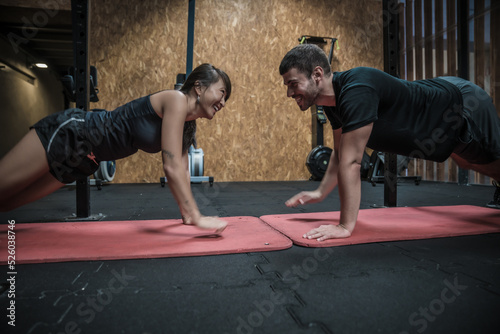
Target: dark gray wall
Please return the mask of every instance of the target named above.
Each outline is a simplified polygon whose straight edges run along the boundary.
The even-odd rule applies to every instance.
[[[8,69],[0,69],[0,157],[2,157],[29,131],[29,127],[42,118],[50,114],[64,109],[64,98],[63,91],[59,76],[48,69],[44,70],[40,69],[29,69],[28,64],[31,60],[29,56],[24,52],[15,49],[7,39],[0,35],[0,62],[6,63],[25,73],[34,78],[34,83],[29,83],[22,74],[18,74]]]

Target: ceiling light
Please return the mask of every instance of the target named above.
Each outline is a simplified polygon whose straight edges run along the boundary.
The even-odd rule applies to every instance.
[[[48,68],[48,65],[44,63],[35,63],[34,65],[35,67],[44,69]]]

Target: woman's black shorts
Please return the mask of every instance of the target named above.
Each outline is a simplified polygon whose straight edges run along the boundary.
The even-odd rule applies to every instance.
[[[63,183],[70,183],[93,174],[99,167],[99,162],[92,153],[92,145],[88,140],[85,119],[86,112],[80,109],[67,109],[67,110],[47,116],[32,126],[31,128],[35,129],[37,134],[45,148],[51,174],[58,180]]]

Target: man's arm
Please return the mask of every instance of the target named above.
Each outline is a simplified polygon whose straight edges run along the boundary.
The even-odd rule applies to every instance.
[[[373,122],[371,124],[345,134],[341,141],[341,148],[342,156],[339,165],[339,193],[341,204],[341,209],[340,224],[350,232],[354,229],[358,214],[361,196],[361,183],[360,172],[361,164],[365,148],[372,130]]]
[[[314,239],[321,241],[333,238],[345,238],[351,235],[355,226],[359,210],[361,195],[361,186],[360,171],[361,163],[364,151],[373,127],[373,122],[371,124],[350,132],[342,134],[339,145],[338,158],[338,171],[337,175],[341,208],[340,221],[338,225],[323,225],[306,233],[303,238]]]
[[[323,178],[318,188],[322,200],[337,186],[338,182],[338,174],[340,150],[340,145],[342,134],[341,135],[342,129],[340,128],[333,131],[334,139],[334,148],[331,156],[329,162],[327,169]]]

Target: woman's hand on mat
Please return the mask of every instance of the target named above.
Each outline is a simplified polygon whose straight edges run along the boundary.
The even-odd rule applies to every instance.
[[[320,202],[322,199],[322,197],[319,191],[304,191],[294,196],[285,202],[286,206],[291,207],[295,207],[299,205],[309,204],[314,203]]]
[[[226,222],[222,220],[217,217],[201,216],[201,217],[198,221],[193,224],[197,226],[198,227],[204,229],[208,229],[215,230],[215,233],[219,233],[223,232],[227,225],[227,222]]]
[[[322,225],[319,227],[314,229],[303,235],[303,238],[308,239],[317,239],[317,241],[323,241],[328,239],[347,238],[351,236],[351,232],[345,228],[342,224],[337,225]]]

